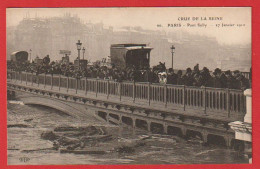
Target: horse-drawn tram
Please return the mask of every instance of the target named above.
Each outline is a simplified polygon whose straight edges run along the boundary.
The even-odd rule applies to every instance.
[[[111,44],[110,50],[111,62],[115,64],[115,66],[123,68],[130,67],[135,66],[133,67],[140,68],[150,67],[150,53],[153,48],[146,46],[146,44],[113,44],[112,46]]]

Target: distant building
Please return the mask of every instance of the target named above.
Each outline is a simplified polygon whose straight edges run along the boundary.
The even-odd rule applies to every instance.
[[[220,45],[215,38],[209,38],[209,37],[182,31],[177,32],[173,31],[166,32],[162,30],[148,30],[137,27],[121,27],[120,29],[111,27],[106,27],[101,23],[84,23],[78,16],[67,13],[63,16],[55,17],[37,17],[33,18],[27,17],[22,20],[16,27],[7,27],[7,59],[13,51],[19,50],[32,49],[32,55],[44,56],[48,53],[52,58],[52,60],[61,60],[59,53],[59,49],[65,49],[71,51],[76,57],[77,53],[75,43],[80,39],[88,49],[85,54],[89,60],[99,60],[103,57],[109,55],[111,44],[115,43],[122,44],[126,42],[150,44],[150,46],[154,48],[151,54],[150,66],[156,65],[160,62],[165,62],[167,68],[172,64],[168,61],[171,59],[170,45],[174,44],[176,48],[176,52],[174,56],[174,67],[178,69],[184,69],[194,66],[194,60],[200,61],[200,65],[208,67],[210,69],[215,69],[218,56],[224,58],[236,56],[251,62],[251,44],[239,46],[240,45]],[[69,57],[73,61],[75,57]],[[244,62],[240,62],[239,66]]]
[[[218,60],[217,63],[217,67],[224,71],[229,70],[233,71],[235,70],[239,70],[243,72],[249,72],[250,70],[251,65],[251,61],[249,60],[239,60],[235,58],[230,58],[232,59],[227,58],[229,59]]]
[[[33,18],[27,17],[22,20],[14,29],[10,30],[8,28],[8,43],[9,51],[20,49],[25,49],[29,48],[33,50],[31,51],[37,52],[38,55],[43,56],[47,53],[54,57],[58,56],[58,52],[62,49],[66,49],[65,51],[69,51],[76,52],[75,42],[80,39],[85,41],[86,46],[90,46],[89,50],[89,55],[96,57],[97,56],[104,56],[105,52],[107,56],[109,52],[109,45],[105,48],[105,44],[104,40],[109,35],[107,34],[112,34],[112,29],[110,28],[105,29],[102,23],[85,23],[76,15],[72,15],[67,12],[64,16],[56,17],[37,17]],[[101,43],[103,47],[102,50],[100,49]],[[60,59],[59,57],[51,59]]]
[[[150,67],[150,53],[153,48],[145,46],[147,45],[145,44],[112,44],[110,48],[111,63],[118,67],[120,67],[124,68],[130,66],[134,66],[138,68]]]

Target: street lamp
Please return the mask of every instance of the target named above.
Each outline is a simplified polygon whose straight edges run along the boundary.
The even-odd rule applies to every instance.
[[[79,39],[77,43],[76,42],[78,53],[78,70],[80,67],[80,52],[82,43],[81,43]]]
[[[32,50],[30,48],[29,52],[30,58],[30,63],[31,61],[31,54]]]
[[[85,49],[84,46],[82,50],[83,52],[83,59],[84,61],[84,57]]]
[[[175,50],[175,48],[173,44],[172,47],[169,49],[171,49],[172,57],[172,70],[173,68],[173,57]]]

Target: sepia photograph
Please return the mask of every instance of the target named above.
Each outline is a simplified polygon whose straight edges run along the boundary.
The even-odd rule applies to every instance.
[[[252,64],[251,59],[252,51],[252,7],[123,7],[97,8],[79,7],[81,8],[6,8],[7,109],[7,165],[99,165],[172,164],[252,164]]]

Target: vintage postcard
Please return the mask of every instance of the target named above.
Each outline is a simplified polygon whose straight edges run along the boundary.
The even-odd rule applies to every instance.
[[[252,164],[252,108],[251,19],[252,7],[138,7],[82,8],[6,8],[7,102],[7,157],[8,165],[96,165],[125,164],[129,165],[142,164]]]

